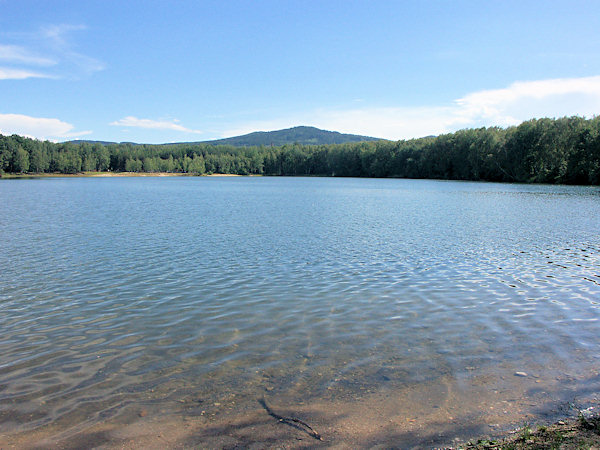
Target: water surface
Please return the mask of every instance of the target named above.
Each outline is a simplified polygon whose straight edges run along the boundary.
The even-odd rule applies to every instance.
[[[0,442],[59,442],[111,423],[110,443],[121,428],[139,423],[184,423],[194,427],[192,444],[226,445],[202,435],[208,426],[263,413],[258,398],[303,415],[329,431],[329,443],[433,443],[508,426],[521,416],[537,420],[563,412],[569,402],[588,402],[599,391],[600,197],[599,188],[405,180],[308,178],[62,178],[0,181],[0,243]],[[277,430],[288,438],[300,430]],[[439,436],[430,432],[431,426],[445,429]],[[350,422],[356,430],[343,432]]]

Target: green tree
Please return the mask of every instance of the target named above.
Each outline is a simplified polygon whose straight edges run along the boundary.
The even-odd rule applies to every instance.
[[[101,171],[105,171],[109,170],[110,162],[110,154],[108,150],[105,146],[98,144],[94,144],[92,150],[97,162],[96,170]]]
[[[125,163],[125,171],[128,172],[140,172],[142,171],[143,163],[138,159],[128,158]]]
[[[194,155],[188,167],[189,174],[190,173],[197,174],[199,175],[204,174],[206,169],[205,166],[204,158],[203,157],[198,155]]]
[[[49,159],[47,153],[41,145],[37,145],[31,152],[29,159],[29,170],[34,173],[42,173],[47,171],[49,167]]]
[[[15,150],[12,162],[12,171],[14,172],[23,173],[28,171],[30,163],[29,160],[29,154],[19,145]]]

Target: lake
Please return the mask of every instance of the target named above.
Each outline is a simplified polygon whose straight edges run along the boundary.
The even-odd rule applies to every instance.
[[[573,412],[568,405],[596,405],[600,384],[600,188],[592,187],[532,185],[420,180],[258,177],[216,177],[120,178],[50,178],[0,181],[0,331],[0,445],[91,446],[184,446],[216,447],[260,445],[366,447],[380,444],[397,447],[447,445],[455,440],[501,432],[523,423],[550,420]],[[317,441],[302,424],[278,422],[259,402],[262,398],[276,415],[300,419],[320,433],[324,442]]]

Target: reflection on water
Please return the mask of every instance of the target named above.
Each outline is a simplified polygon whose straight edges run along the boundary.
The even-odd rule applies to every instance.
[[[147,414],[168,417],[240,416],[260,408],[255,401],[263,395],[287,405],[349,405],[378,400],[386,424],[415,412],[438,421],[475,421],[477,413],[490,414],[480,402],[519,402],[518,412],[538,416],[570,400],[598,391],[598,320],[600,316],[600,197],[597,188],[403,180],[268,178],[81,179],[3,180],[0,184],[3,211],[0,222],[0,330],[0,435],[11,437],[37,433],[65,437],[102,422],[133,423]]]

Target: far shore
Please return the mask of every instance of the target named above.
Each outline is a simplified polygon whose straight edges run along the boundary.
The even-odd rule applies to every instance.
[[[84,174],[79,176],[104,177],[154,177],[177,176],[188,176],[192,177],[197,176],[224,177],[238,177],[244,175],[232,174],[222,174],[220,173],[204,174],[180,173],[162,172],[93,172],[88,175]]]
[[[200,174],[163,172],[83,172],[74,174],[54,173],[5,173],[0,176],[0,178],[12,179],[15,178],[31,178],[78,177],[175,177],[180,176],[189,177],[198,176],[221,177],[234,177],[245,176],[245,175],[213,173],[211,174]],[[248,176],[261,176],[259,175],[247,175]]]

